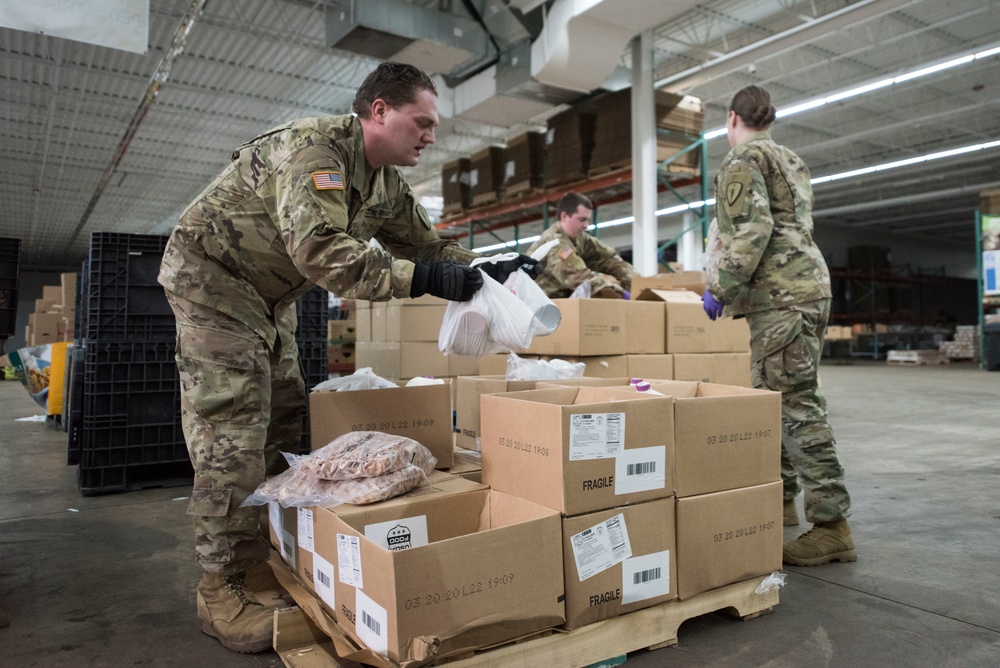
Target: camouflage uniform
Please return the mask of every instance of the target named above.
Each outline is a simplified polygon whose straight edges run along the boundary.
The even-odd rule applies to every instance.
[[[799,490],[799,481],[805,489],[805,511],[810,522],[829,522],[848,517],[850,501],[827,417],[826,401],[818,387],[817,375],[830,307],[830,277],[825,261],[812,238],[812,192],[808,168],[795,153],[775,143],[767,132],[758,132],[728,152],[716,178],[716,211],[722,254],[717,275],[709,278],[709,291],[726,305],[724,315],[746,315],[751,332],[751,373],[754,386],[782,392],[782,471],[785,499],[793,498]]]
[[[529,255],[536,249],[551,240],[558,239],[560,243],[552,248],[541,262],[542,272],[536,281],[550,298],[567,298],[583,281],[590,281],[593,295],[607,289],[621,295],[630,289],[632,278],[638,275],[632,266],[620,257],[615,249],[586,232],[574,240],[565,234],[558,222],[545,230],[540,237],[528,250]]]
[[[317,284],[344,297],[378,300],[409,296],[414,264],[402,258],[470,261],[478,255],[440,238],[396,167],[370,168],[366,162],[360,121],[350,115],[300,120],[275,128],[235,150],[231,163],[184,212],[167,245],[159,276],[177,318],[177,360],[182,382],[182,422],[196,478],[187,514],[194,516],[197,556],[205,571],[232,575],[267,557],[267,544],[259,529],[260,508],[240,509],[239,505],[269,475],[280,471],[284,464],[278,450],[298,451],[305,392],[297,358],[295,300]],[[373,236],[386,251],[369,244]]]

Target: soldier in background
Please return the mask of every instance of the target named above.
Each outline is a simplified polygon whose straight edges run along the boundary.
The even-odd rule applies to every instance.
[[[785,525],[798,524],[794,501],[801,485],[805,491],[805,513],[814,528],[784,545],[783,558],[786,563],[807,566],[856,561],[856,549],[846,520],[851,505],[827,416],[826,401],[818,387],[817,374],[831,303],[830,277],[825,261],[812,238],[812,193],[808,168],[795,153],[773,142],[768,131],[776,116],[767,91],[752,84],[735,93],[726,119],[730,149],[716,177],[716,212],[721,253],[717,273],[708,272],[708,289],[703,296],[704,308],[712,320],[722,315],[746,316],[751,332],[751,373],[755,387],[782,392],[782,469]]]
[[[537,248],[553,239],[559,239],[559,244],[552,248],[541,262],[542,270],[537,282],[550,298],[568,298],[584,281],[589,281],[592,296],[628,298],[632,278],[638,274],[633,267],[619,256],[616,250],[585,231],[592,223],[593,202],[580,193],[571,191],[565,194],[557,204],[557,222],[551,225],[528,250],[529,255]]]
[[[371,72],[355,95],[352,115],[305,119],[277,127],[236,149],[228,166],[185,211],[169,239],[159,276],[177,320],[176,357],[182,385],[182,425],[196,476],[187,511],[194,519],[196,556],[205,572],[197,588],[198,627],[234,652],[260,652],[272,646],[273,613],[253,593],[264,589],[270,545],[260,529],[261,508],[240,505],[267,477],[287,468],[280,451],[297,453],[301,446],[301,413],[306,397],[295,341],[297,299],[317,284],[343,297],[378,301],[429,294],[449,300],[469,300],[482,284],[481,272],[466,265],[478,255],[438,236],[425,211],[395,166],[417,166],[423,149],[434,143],[439,119],[435,86],[425,73],[411,66],[388,62]],[[529,258],[481,267],[501,282]]]

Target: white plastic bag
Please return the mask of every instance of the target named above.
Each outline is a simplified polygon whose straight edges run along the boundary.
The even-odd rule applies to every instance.
[[[592,295],[592,288],[589,280],[584,280],[571,294],[569,298],[572,299],[589,299]]]
[[[563,359],[541,360],[533,360],[521,358],[512,352],[508,357],[507,363],[506,380],[569,380],[583,377],[585,370],[585,363],[570,363]]]
[[[533,323],[533,335],[544,336],[553,333],[561,322],[561,313],[558,308],[553,302],[537,284],[522,268],[508,276],[504,286],[531,308],[535,319]],[[553,247],[559,243],[559,239],[553,239],[535,250],[531,255],[533,259],[541,261]]]
[[[320,383],[313,387],[314,391],[346,391],[378,389],[398,388],[396,384],[375,374],[370,367],[364,367],[347,376],[329,379]]]
[[[446,354],[479,357],[488,354],[529,348],[533,334],[534,314],[529,306],[480,269],[483,280],[483,287],[475,293],[471,300],[464,302],[449,302],[439,332],[439,349]],[[507,258],[504,255],[491,258],[478,258],[472,262],[471,266]]]

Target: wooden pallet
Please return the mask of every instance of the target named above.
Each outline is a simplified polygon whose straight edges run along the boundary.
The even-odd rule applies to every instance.
[[[891,365],[908,366],[935,365],[944,365],[950,363],[950,359],[937,351],[931,350],[890,350],[887,354],[887,363]]]
[[[557,666],[569,668],[589,666],[642,649],[654,650],[678,644],[678,628],[684,621],[719,610],[743,621],[768,614],[779,601],[777,588],[759,595],[755,590],[763,578],[759,578],[721,587],[684,601],[673,601],[615,618],[598,622],[569,632],[548,631],[488,649],[440,659],[427,665],[442,666],[449,668],[505,668],[511,666]],[[344,636],[334,637],[319,629],[303,610],[297,607],[275,612],[274,647],[287,668],[352,668],[363,664],[338,658],[337,652],[345,653],[354,644]],[[333,623],[326,618],[324,625]]]
[[[589,179],[597,178],[608,174],[625,171],[632,168],[632,159],[620,161],[607,165],[592,168],[588,171],[587,175]]]
[[[502,202],[516,202],[516,201],[540,195],[545,191],[541,188],[527,186],[513,191],[509,190],[505,191],[502,198]]]

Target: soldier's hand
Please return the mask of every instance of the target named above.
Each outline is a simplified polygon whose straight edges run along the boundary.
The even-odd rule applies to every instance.
[[[707,289],[702,296],[703,308],[706,314],[713,321],[722,316],[724,304],[714,297]]]
[[[520,269],[523,269],[533,280],[537,278],[541,271],[541,266],[538,260],[524,254],[519,254],[517,258],[513,259],[496,262],[487,262],[477,265],[492,278],[501,284],[505,283],[509,276]]]
[[[474,268],[451,260],[438,262],[426,263],[419,260],[413,260],[415,265],[411,287],[410,297],[417,297],[428,294],[451,301],[468,301],[483,286],[483,278],[478,268]]]

